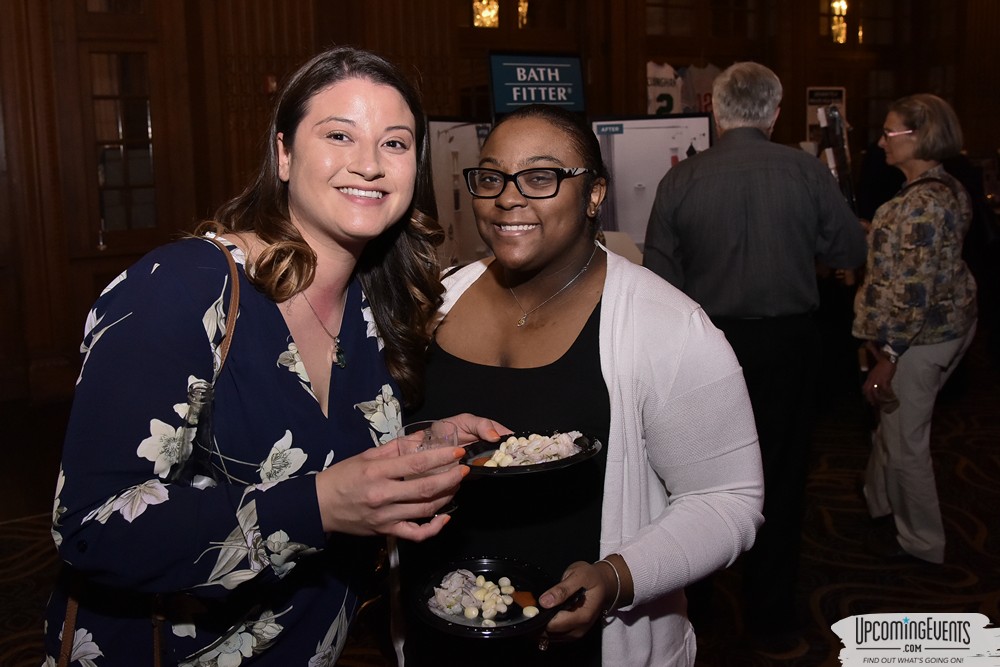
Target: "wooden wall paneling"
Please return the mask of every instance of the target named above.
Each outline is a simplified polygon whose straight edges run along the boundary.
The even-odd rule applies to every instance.
[[[279,85],[303,62],[316,52],[315,6],[312,0],[260,0],[249,4],[240,0],[221,0],[213,5],[215,13],[210,22],[212,31],[205,37],[216,41],[218,73],[217,89],[221,97],[220,109],[223,122],[222,144],[227,148],[225,162],[221,167],[226,173],[225,198],[235,195],[245,187],[257,169],[269,120],[274,91],[270,87]]]
[[[817,10],[814,3],[803,3],[798,0],[777,0],[775,11],[775,33],[772,38],[770,47],[761,62],[774,70],[782,82],[783,90],[782,110],[772,136],[774,141],[787,144],[797,144],[805,138],[806,129],[805,114],[805,87],[815,85],[832,85],[818,79],[814,72],[814,63],[820,56],[818,44],[817,29],[808,30],[808,26],[818,26]]]
[[[577,28],[579,35],[587,109],[588,116],[609,115],[609,103],[612,98],[611,91],[611,72],[616,70],[610,62],[610,37],[608,8],[605,0],[586,0]],[[600,30],[597,26],[604,26],[605,30]]]
[[[994,0],[968,0],[965,20],[961,28],[963,52],[957,71],[957,81],[958,93],[955,101],[965,135],[965,146],[972,157],[987,157],[997,161],[1000,148],[1000,61],[998,57],[998,27],[1000,23],[1000,4]]]
[[[25,0],[6,1],[0,36],[4,141],[3,206],[5,235],[9,261],[0,272],[0,292],[4,297],[5,314],[0,330],[4,350],[0,351],[0,396],[44,399],[52,396],[65,380],[75,376],[72,346],[66,333],[70,322],[61,300],[66,282],[66,254],[62,223],[65,212],[61,198],[56,126],[62,116],[73,116],[73,110],[58,106],[55,91],[60,82],[54,79],[52,57],[52,6],[48,3]]]
[[[196,211],[200,218],[209,218],[221,204],[234,194],[228,175],[230,158],[223,108],[225,89],[222,85],[219,38],[216,3],[187,0],[185,10],[187,30],[187,58],[189,65],[191,108],[191,144],[194,151],[191,171],[194,175]]]
[[[612,61],[618,70],[617,75],[621,77],[624,88],[618,86],[615,93],[622,96],[613,112],[628,115],[644,115],[647,109],[646,96],[646,63],[655,57],[658,51],[652,49],[646,34],[646,0],[627,0],[622,6],[612,0],[608,7],[616,21],[613,40],[620,45],[612,50],[613,55],[625,57],[623,61]],[[620,12],[624,15],[616,17]]]
[[[363,43],[357,45],[371,50],[400,66],[420,91],[427,115],[436,116],[458,116],[461,112],[461,91],[478,83],[468,77],[479,68],[468,68],[467,55],[456,49],[455,41],[457,4],[452,2],[415,3],[404,0],[372,0],[365,3],[363,26]]]
[[[0,26],[0,135],[0,306],[5,314],[0,320],[0,399],[9,399],[21,396],[27,383],[28,373],[26,343],[23,333],[24,311],[22,300],[23,286],[21,263],[20,236],[26,232],[25,221],[32,218],[32,198],[29,190],[37,183],[26,174],[25,163],[34,158],[30,138],[33,134],[27,100],[31,97],[25,89],[30,86],[30,79],[26,77],[32,61],[28,8],[21,2],[10,5]]]

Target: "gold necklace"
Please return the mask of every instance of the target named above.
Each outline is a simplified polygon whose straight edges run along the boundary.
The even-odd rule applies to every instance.
[[[579,272],[570,279],[566,284],[553,294],[542,302],[530,310],[526,311],[520,303],[515,294],[511,286],[507,287],[519,309],[522,310],[522,315],[516,323],[516,327],[523,327],[528,317],[571,286],[589,267],[596,253],[597,247],[595,243],[594,249],[586,264],[581,268]]]
[[[341,368],[346,368],[346,357],[340,345],[340,338],[332,333],[330,331],[324,323],[304,291],[301,293],[314,317],[324,331],[331,340],[333,344],[333,360],[335,364]]]

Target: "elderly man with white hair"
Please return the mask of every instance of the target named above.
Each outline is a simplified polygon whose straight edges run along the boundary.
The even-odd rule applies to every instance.
[[[755,62],[740,62],[723,71],[713,83],[713,110],[719,138],[715,145],[672,168],[659,184],[645,239],[644,264],[695,299],[727,337],[744,370],[758,430],[765,477],[765,523],[752,550],[743,556],[747,629],[758,644],[770,647],[795,638],[795,595],[802,512],[822,343],[815,313],[819,307],[816,260],[836,269],[853,269],[865,262],[865,232],[843,197],[831,172],[820,160],[800,150],[769,141],[779,114],[783,86],[773,71]]]

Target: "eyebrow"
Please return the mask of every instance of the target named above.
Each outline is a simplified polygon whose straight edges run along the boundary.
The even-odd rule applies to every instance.
[[[345,117],[329,116],[316,122],[314,127],[319,127],[327,123],[334,122],[340,122],[356,128],[357,125],[356,121]],[[406,125],[393,125],[385,128],[382,132],[403,131],[408,132],[411,136],[415,136],[415,129]]]
[[[523,163],[526,165],[530,165],[540,162],[554,162],[561,166],[565,166],[565,163],[560,159],[551,155],[537,155],[529,158]],[[502,166],[500,161],[490,157],[486,157],[480,160],[480,167],[488,164],[497,167]],[[530,166],[526,168],[531,168]]]

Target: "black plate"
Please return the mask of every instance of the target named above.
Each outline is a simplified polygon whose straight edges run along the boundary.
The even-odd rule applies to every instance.
[[[540,431],[529,432],[525,431],[502,436],[500,441],[494,443],[479,441],[466,446],[466,452],[461,461],[470,467],[470,475],[477,476],[507,476],[534,473],[558,469],[573,465],[590,458],[601,451],[603,444],[598,440],[583,433],[573,442],[582,448],[580,452],[572,456],[544,463],[526,465],[502,467],[488,467],[472,464],[473,460],[483,457],[489,457],[496,451],[500,443],[512,436],[528,438],[532,433],[545,434],[554,433],[559,431],[548,432]]]
[[[468,638],[496,638],[520,636],[541,632],[555,613],[564,606],[570,606],[582,600],[584,590],[580,590],[563,605],[550,609],[539,607],[539,614],[529,619],[522,615],[522,608],[515,602],[509,606],[506,613],[495,619],[496,627],[483,627],[481,616],[471,620],[461,616],[440,615],[431,610],[427,603],[434,595],[434,589],[448,573],[463,568],[494,582],[506,576],[517,591],[530,591],[536,599],[555,583],[539,568],[523,561],[512,559],[479,557],[452,562],[432,573],[427,583],[415,591],[409,602],[420,619],[432,627],[448,634]]]

